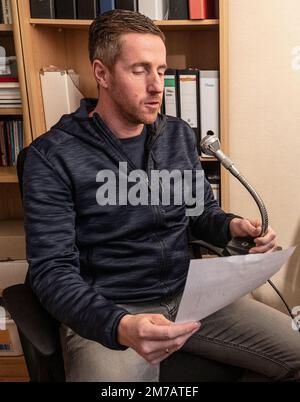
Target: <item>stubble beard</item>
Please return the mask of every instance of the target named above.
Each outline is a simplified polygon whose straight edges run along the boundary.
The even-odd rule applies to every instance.
[[[123,116],[126,120],[132,124],[151,124],[155,122],[157,118],[159,110],[155,111],[157,112],[149,113],[144,113],[137,108],[135,107],[129,107],[128,105],[126,105],[121,106],[120,111]]]
[[[117,108],[118,112],[123,118],[125,120],[130,123],[135,125],[142,124],[151,124],[155,122],[159,113],[159,109],[155,112],[151,113],[147,113],[140,110],[140,108],[144,108],[142,104],[139,109],[139,107],[133,106],[128,102],[126,102],[126,98],[120,93],[115,93],[113,97],[114,98],[114,102]]]

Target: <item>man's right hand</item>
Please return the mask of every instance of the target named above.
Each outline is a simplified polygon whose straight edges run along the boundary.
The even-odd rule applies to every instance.
[[[141,314],[133,315],[127,314],[120,320],[118,328],[118,341],[121,345],[129,347],[133,349],[147,361],[152,364],[157,364],[166,358],[172,353],[180,349],[189,338],[193,334],[200,328],[200,322],[192,322],[181,324],[176,324],[170,321],[161,314]]]

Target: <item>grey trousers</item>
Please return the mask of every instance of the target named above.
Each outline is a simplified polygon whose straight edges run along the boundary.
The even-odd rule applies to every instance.
[[[197,355],[223,363],[241,367],[258,374],[271,381],[300,381],[300,333],[292,329],[291,319],[286,315],[246,296],[202,320],[200,330],[191,337],[181,349],[186,352]],[[159,365],[150,365],[132,349],[121,351],[111,350],[96,342],[82,338],[67,327],[62,325],[60,331],[67,381],[75,382],[79,381],[88,382],[119,382],[138,381],[157,382],[159,377]],[[131,314],[144,313],[161,313],[171,320],[175,320],[182,293],[174,297],[166,299],[160,302],[134,303],[123,305]]]

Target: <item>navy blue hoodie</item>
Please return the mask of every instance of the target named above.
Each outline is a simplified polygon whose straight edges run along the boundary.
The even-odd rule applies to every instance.
[[[56,319],[70,327],[81,336],[99,342],[112,349],[124,349],[117,341],[117,328],[119,320],[128,312],[116,304],[138,301],[157,300],[173,294],[183,288],[186,280],[190,257],[188,245],[188,227],[193,236],[223,247],[230,238],[228,227],[230,221],[235,215],[224,213],[215,201],[209,184],[205,180],[205,209],[201,216],[186,217],[186,205],[112,205],[100,206],[95,197],[100,184],[96,180],[98,172],[104,169],[110,169],[118,175],[119,162],[128,162],[128,173],[136,168],[124,153],[120,141],[109,129],[96,113],[91,119],[88,114],[96,106],[96,100],[84,99],[76,113],[65,116],[48,132],[34,140],[29,149],[25,163],[23,186],[27,253],[31,286],[43,305]],[[148,136],[146,155],[148,176],[152,170],[202,170],[198,157],[194,132],[183,120],[160,115],[154,125],[147,126]]]

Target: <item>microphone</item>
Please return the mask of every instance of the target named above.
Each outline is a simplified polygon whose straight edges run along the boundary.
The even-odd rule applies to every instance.
[[[205,136],[201,141],[200,146],[201,150],[206,154],[216,157],[223,166],[240,181],[243,186],[244,186],[254,199],[260,211],[262,224],[261,227],[261,232],[258,237],[264,236],[268,229],[268,214],[264,202],[252,186],[238,170],[231,159],[222,152],[218,137],[213,134]],[[223,251],[223,256],[234,255],[248,254],[250,248],[255,247],[254,239],[248,235],[247,237],[238,237],[232,238]]]

